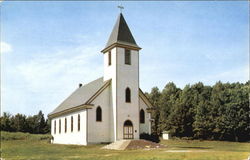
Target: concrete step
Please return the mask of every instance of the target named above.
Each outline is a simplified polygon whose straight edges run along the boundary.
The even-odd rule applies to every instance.
[[[132,140],[120,140],[118,141],[117,141],[103,147],[101,148],[106,149],[121,150],[125,150],[127,146],[128,146],[131,141]]]

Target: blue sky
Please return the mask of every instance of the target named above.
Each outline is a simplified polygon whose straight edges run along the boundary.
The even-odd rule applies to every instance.
[[[86,83],[103,76],[103,56],[100,52],[104,47],[119,13],[117,6],[121,2],[71,2],[67,1],[61,2],[10,2],[1,2],[1,99],[1,109],[13,114],[20,113],[29,115],[36,114],[40,109],[47,115],[76,89],[79,83]],[[149,92],[153,86],[158,86],[161,90],[168,82],[173,81],[177,86],[182,88],[187,84],[193,84],[200,81],[207,85],[214,85],[217,81],[228,82],[244,82],[248,81],[249,39],[248,1],[232,2],[213,1],[191,2],[172,1],[168,2],[160,1],[153,2],[149,1],[138,2],[132,1],[123,1],[124,8],[123,13],[126,20],[138,45],[142,48],[140,52],[140,86],[142,90]]]

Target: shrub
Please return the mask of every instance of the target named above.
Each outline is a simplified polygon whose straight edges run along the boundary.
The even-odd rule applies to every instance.
[[[155,134],[142,133],[141,135],[140,133],[140,139],[143,139],[158,143],[160,142],[159,136]]]

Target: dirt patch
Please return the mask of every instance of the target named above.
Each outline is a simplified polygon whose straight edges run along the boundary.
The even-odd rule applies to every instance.
[[[162,148],[166,148],[166,146],[161,144],[145,140],[131,140],[131,141],[126,148],[126,149],[130,150],[131,149],[151,149]]]

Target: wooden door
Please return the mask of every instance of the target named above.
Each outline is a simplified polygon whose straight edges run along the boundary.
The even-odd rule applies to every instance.
[[[126,120],[128,121],[125,121],[123,129],[123,138],[126,139],[133,139],[134,135],[133,137],[133,131],[134,133],[133,129],[133,125],[131,121],[130,120]]]

